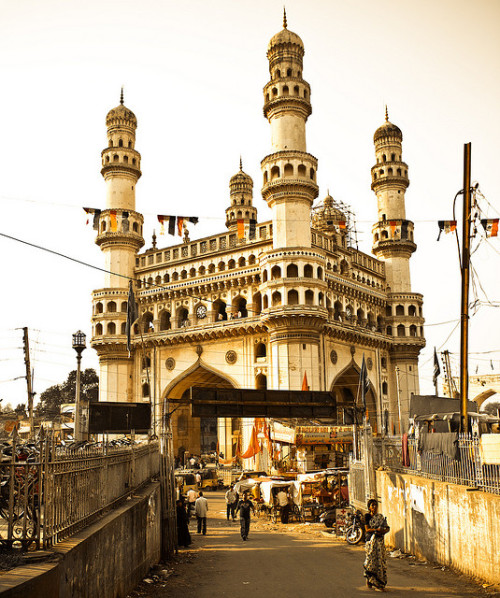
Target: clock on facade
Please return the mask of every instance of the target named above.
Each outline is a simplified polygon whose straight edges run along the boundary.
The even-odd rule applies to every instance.
[[[203,305],[199,305],[196,310],[196,314],[198,319],[202,319],[206,317],[207,313],[207,308]]]

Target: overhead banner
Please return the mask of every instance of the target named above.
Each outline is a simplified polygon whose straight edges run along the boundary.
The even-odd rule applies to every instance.
[[[296,430],[296,446],[305,445],[332,444],[342,442],[352,442],[352,426],[299,426]]]

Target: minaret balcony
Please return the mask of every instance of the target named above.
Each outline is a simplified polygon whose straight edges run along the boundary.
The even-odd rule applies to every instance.
[[[295,96],[286,95],[284,96],[278,96],[265,102],[263,109],[263,114],[268,120],[272,120],[274,118],[283,114],[295,114],[300,118],[306,120],[312,112],[312,108],[310,102],[307,98]]]
[[[408,166],[402,162],[382,162],[384,163],[379,163],[372,167],[371,171],[372,181],[371,188],[374,192],[383,187],[399,187],[404,190],[409,187]]]
[[[403,219],[388,219],[377,222],[372,228],[374,246],[387,241],[414,241],[414,223],[411,221]]]

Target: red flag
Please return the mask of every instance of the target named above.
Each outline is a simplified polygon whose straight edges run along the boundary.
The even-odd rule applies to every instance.
[[[306,372],[304,372],[303,383],[302,381],[302,386],[301,390],[304,391],[308,391],[309,389]]]
[[[498,236],[499,219],[498,218],[494,219],[481,219],[481,223],[486,233],[486,237],[494,237]]]
[[[397,222],[397,221],[392,220],[389,222],[392,234],[394,236],[396,230]]]

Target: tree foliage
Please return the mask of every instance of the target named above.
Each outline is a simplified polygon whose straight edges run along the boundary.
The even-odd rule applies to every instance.
[[[76,370],[72,370],[69,374],[66,380],[62,384],[54,385],[46,389],[40,396],[40,400],[36,408],[36,413],[40,416],[53,417],[59,414],[60,408],[62,404],[75,402],[76,383]],[[91,401],[98,401],[98,386],[99,380],[96,371],[90,367],[80,372],[80,377],[81,395],[82,400]]]

